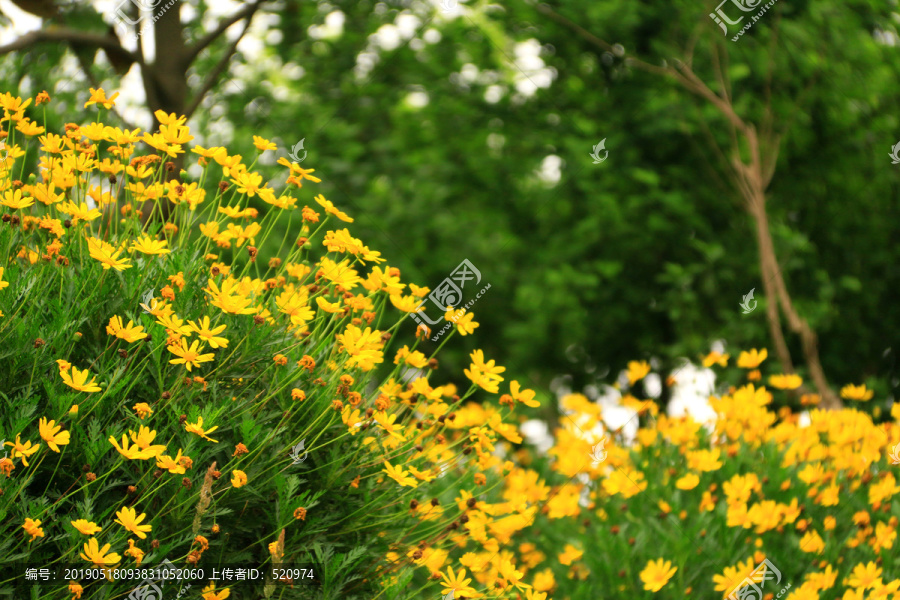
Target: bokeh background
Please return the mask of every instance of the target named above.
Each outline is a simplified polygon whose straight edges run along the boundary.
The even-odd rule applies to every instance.
[[[492,287],[471,307],[480,326],[474,336],[456,337],[442,351],[442,366],[461,376],[468,352],[477,347],[541,393],[588,389],[616,377],[629,360],[650,359],[665,373],[716,348],[729,352],[763,346],[778,360],[773,327],[780,330],[794,370],[809,379],[808,349],[791,323],[791,310],[813,331],[821,367],[831,389],[863,381],[876,392],[874,406],[888,407],[897,389],[900,271],[900,166],[889,156],[900,141],[900,57],[897,3],[879,0],[778,1],[735,42],[733,38],[753,14],[732,3],[569,0],[544,4],[528,1],[259,1],[137,0],[113,1],[0,0],[0,79],[3,89],[24,97],[46,90],[53,97],[46,114],[50,131],[60,131],[69,120],[88,121],[93,113],[82,108],[92,86],[119,93],[116,112],[105,123],[152,129],[155,109],[189,115],[195,144],[254,156],[253,135],[273,140],[280,148],[259,158],[277,186],[285,171],[274,162],[292,151],[323,180],[314,189],[356,217],[354,233],[401,271],[404,280],[435,288],[466,258]],[[748,170],[758,160],[764,213],[748,201]],[[761,266],[760,218],[765,220],[778,275]],[[739,22],[724,33],[709,15],[718,8]],[[791,307],[774,306],[771,285],[780,279]],[[757,307],[747,315],[739,305],[752,289]],[[193,169],[191,154],[180,168]]]

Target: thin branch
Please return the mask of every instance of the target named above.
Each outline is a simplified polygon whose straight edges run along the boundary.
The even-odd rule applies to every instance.
[[[54,28],[42,29],[28,32],[9,44],[0,47],[0,55],[26,49],[43,42],[64,42],[87,45],[102,48],[108,52],[112,51],[129,57],[136,62],[141,62],[138,57],[124,48],[116,37],[85,32],[67,28]]]
[[[793,366],[782,328],[778,306],[783,312],[790,330],[800,336],[805,360],[812,379],[822,398],[822,406],[829,409],[840,408],[842,403],[829,386],[818,357],[817,336],[808,323],[796,311],[779,268],[768,221],[765,190],[774,172],[781,135],[771,135],[771,124],[763,123],[762,140],[754,124],[746,122],[735,112],[729,92],[727,75],[714,47],[713,52],[714,70],[722,87],[721,95],[714,93],[705,82],[698,78],[689,65],[675,60],[675,67],[658,67],[638,59],[628,58],[625,63],[649,72],[673,77],[686,90],[705,99],[716,108],[743,137],[747,144],[748,164],[741,159],[739,140],[732,134],[732,164],[734,181],[746,203],[748,211],[755,220],[764,290],[770,301],[767,310],[767,319],[780,361],[785,372],[793,372]],[[556,13],[549,6],[540,4],[537,10],[570,29],[592,44],[606,51],[612,50],[610,45],[575,23]]]
[[[545,4],[538,4],[536,9],[552,19],[574,31],[584,38],[605,51],[612,52],[612,46],[603,40],[595,36],[585,29],[581,27],[572,21],[555,12],[552,8]]]
[[[234,55],[239,43],[246,33],[251,25],[254,9],[247,17],[245,24],[241,32],[228,48],[220,60],[209,74],[195,95],[185,112],[185,116],[189,119],[199,106],[205,96],[214,87],[222,73],[226,70],[231,59]],[[261,2],[257,2],[255,7],[258,7]]]
[[[246,6],[246,7],[220,22],[217,27],[202,38],[189,48],[185,55],[185,67],[189,66],[198,57],[200,53],[214,42],[230,27],[236,23],[246,18],[250,19],[266,0],[257,0],[255,2]]]

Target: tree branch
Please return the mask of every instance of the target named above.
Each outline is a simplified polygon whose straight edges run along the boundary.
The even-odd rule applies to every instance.
[[[766,314],[773,342],[784,372],[793,373],[794,369],[782,329],[778,306],[784,313],[789,329],[800,336],[805,361],[812,380],[822,398],[822,407],[829,409],[838,409],[842,407],[841,401],[828,384],[818,356],[816,334],[808,324],[795,310],[779,267],[768,222],[765,191],[774,173],[781,135],[772,134],[772,124],[764,121],[761,140],[754,124],[745,122],[734,110],[723,68],[714,47],[713,62],[722,90],[721,95],[715,93],[692,70],[689,65],[675,60],[675,67],[659,67],[635,58],[627,58],[625,63],[655,74],[672,77],[688,91],[705,99],[716,108],[741,135],[747,146],[748,164],[741,159],[741,143],[732,130],[732,177],[749,213],[755,222],[764,291],[769,299]],[[570,20],[558,14],[545,4],[539,4],[537,10],[571,30],[595,46],[607,52],[613,51],[611,45]]]
[[[108,35],[102,35],[65,28],[52,27],[28,32],[9,44],[0,47],[0,55],[26,49],[43,42],[65,42],[92,46],[127,56],[136,62],[141,62],[137,56],[124,48],[116,37]]]
[[[250,19],[266,0],[256,0],[256,1],[222,21],[217,27],[199,40],[187,50],[185,55],[186,63],[186,67],[192,64],[202,51],[208,47],[230,27],[236,23],[246,18]]]
[[[228,64],[235,53],[239,43],[248,30],[251,24],[253,15],[258,7],[262,1],[255,3],[254,9],[248,16],[241,32],[231,44],[217,64],[209,74],[195,94],[193,99],[185,111],[185,114],[189,119],[199,106],[206,95],[215,85],[221,75],[227,68]]]

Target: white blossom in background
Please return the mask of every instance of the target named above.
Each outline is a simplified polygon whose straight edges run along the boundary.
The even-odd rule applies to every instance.
[[[491,104],[495,104],[501,100],[505,93],[505,89],[499,85],[491,85],[486,88],[484,95],[485,101]]]
[[[538,175],[539,178],[546,183],[555,184],[559,182],[561,178],[561,173],[562,159],[556,155],[548,155],[543,159]]]
[[[518,71],[514,79],[514,84],[518,92],[524,96],[532,96],[538,89],[550,87],[556,75],[555,69],[548,68],[540,56],[541,50],[541,43],[533,38],[516,44],[514,48],[514,62]]]
[[[442,34],[437,30],[432,28],[425,31],[422,38],[425,42],[429,44],[433,44],[438,43],[442,38]]]
[[[313,39],[326,39],[328,40],[340,38],[343,33],[345,20],[345,15],[341,10],[336,10],[331,12],[325,17],[323,25],[311,25],[308,29],[309,36]]]
[[[709,397],[715,393],[715,373],[710,369],[696,366],[688,362],[673,372],[675,382],[667,408],[667,414],[673,418],[689,416],[695,421],[710,426],[715,423],[717,417],[709,402]]]
[[[416,109],[420,109],[428,105],[429,101],[429,97],[427,93],[423,91],[413,91],[407,95],[405,101],[408,106]]]
[[[606,430],[615,431],[622,427],[620,446],[629,446],[634,443],[639,426],[639,421],[636,410],[621,405],[622,393],[612,386],[604,385],[596,402],[602,407],[601,417]],[[601,438],[604,432],[600,432],[600,436],[595,439]]]
[[[464,11],[461,0],[431,0],[437,10],[437,18],[442,18],[447,20],[451,20],[462,15]]]
[[[545,421],[537,419],[532,419],[523,423],[520,427],[520,431],[526,442],[527,443],[534,446],[539,455],[545,455],[555,442],[553,437],[550,433],[548,424]]]

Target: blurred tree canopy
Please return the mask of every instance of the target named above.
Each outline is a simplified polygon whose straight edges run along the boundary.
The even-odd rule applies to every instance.
[[[198,144],[226,144],[251,157],[253,134],[275,140],[283,157],[302,140],[305,163],[324,179],[315,189],[357,218],[355,233],[402,271],[404,280],[436,288],[464,258],[472,262],[492,288],[471,308],[480,327],[474,336],[454,339],[443,360],[459,373],[476,346],[533,386],[547,386],[554,377],[568,373],[567,385],[578,388],[619,370],[631,359],[655,356],[666,366],[708,351],[711,340],[724,339],[732,350],[767,346],[772,353],[770,297],[762,292],[776,280],[761,267],[756,225],[734,179],[735,160],[752,162],[753,154],[715,103],[690,91],[662,71],[688,69],[770,144],[758,151],[772,166],[764,205],[775,258],[794,309],[817,335],[819,357],[830,386],[866,381],[882,398],[895,390],[900,309],[894,299],[900,276],[894,241],[900,239],[900,169],[887,156],[900,134],[900,92],[896,7],[886,0],[777,2],[735,42],[741,23],[723,32],[711,17],[711,2],[647,3],[571,0],[564,3],[417,1],[246,2],[215,18],[207,1],[179,0],[134,43],[113,12],[100,12],[88,2],[21,2],[17,6],[45,17],[41,33],[0,48],[5,88],[25,95],[49,90],[57,129],[79,112],[91,85],[115,91],[130,80],[142,82],[146,107],[190,114]],[[794,366],[805,376],[803,340],[787,324],[781,323]],[[744,315],[738,304],[752,288],[760,308]],[[604,139],[607,159],[595,165],[591,148]],[[733,18],[740,13],[731,2],[722,9]],[[152,57],[144,37],[155,36]]]

